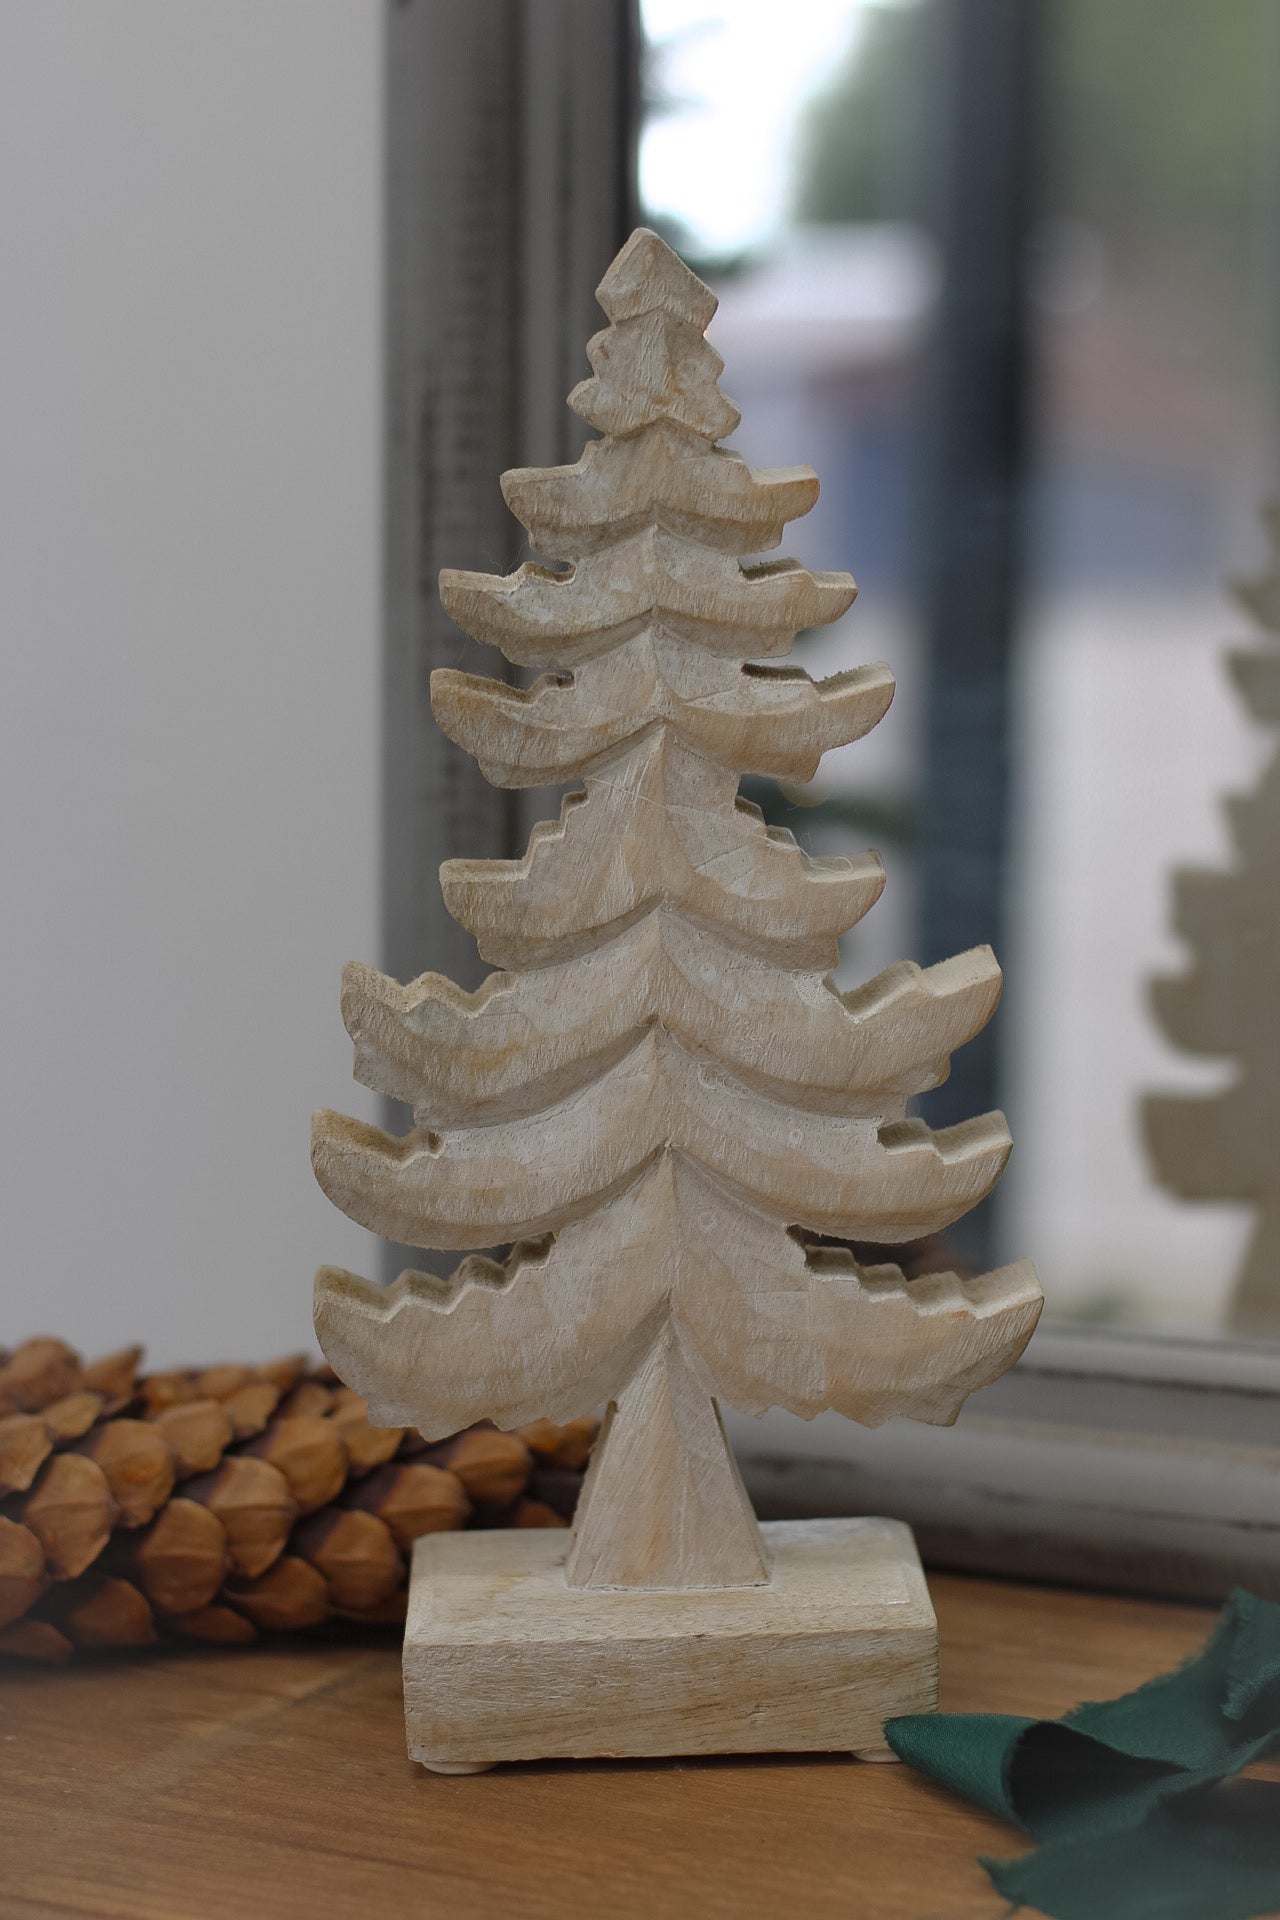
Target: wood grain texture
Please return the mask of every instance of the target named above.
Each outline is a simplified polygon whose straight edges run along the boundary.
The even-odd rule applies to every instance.
[[[975,1856],[1019,1851],[1015,1832],[902,1767],[873,1768],[823,1754],[672,1761],[560,1762],[503,1767],[471,1781],[449,1781],[409,1764],[400,1745],[401,1679],[396,1645],[367,1637],[335,1643],[157,1653],[51,1671],[6,1667],[0,1680],[0,1852],[5,1920],[315,1920],[366,1920],[369,1913],[447,1915],[449,1920],[560,1920],[566,1914],[607,1911],[614,1920],[851,1920],[999,1920],[1004,1910]],[[930,1583],[941,1632],[943,1709],[1056,1716],[1082,1700],[1109,1698],[1173,1667],[1204,1639],[1210,1610],[933,1574]]]
[[[428,1767],[452,1770],[525,1759],[830,1750],[884,1750],[883,1721],[894,1713],[931,1712],[937,1701],[937,1626],[909,1529],[893,1520],[856,1519],[768,1523],[754,1571],[760,1581],[766,1555],[771,1575],[765,1584],[745,1585],[740,1568],[727,1566],[723,1583],[706,1591],[588,1591],[565,1585],[565,1538],[555,1533],[488,1533],[426,1541],[417,1548],[403,1648],[409,1753]]]
[[[1151,982],[1151,1003],[1159,1023],[1175,1045],[1189,1052],[1231,1059],[1237,1071],[1224,1092],[1207,1096],[1150,1095],[1144,1102],[1143,1115],[1149,1155],[1158,1180],[1187,1199],[1249,1201],[1256,1207],[1255,1224],[1227,1307],[1227,1324],[1240,1333],[1280,1337],[1280,1166],[1274,1146],[1280,1118],[1280,1014],[1276,988],[1280,932],[1280,752],[1277,747],[1253,793],[1229,797],[1225,808],[1237,862],[1231,870],[1183,869],[1174,874],[1174,926],[1194,956],[1186,973]],[[1277,500],[1263,513],[1272,549],[1264,575],[1236,585],[1236,598],[1262,629],[1262,645],[1228,653],[1229,671],[1253,719],[1273,729],[1280,727],[1280,504]]]
[[[770,1576],[768,1555],[724,1432],[721,1418],[675,1325],[668,1318],[609,1413],[583,1487],[564,1569],[569,1588],[626,1588],[638,1563],[645,1570],[645,1584],[656,1589],[749,1587],[766,1583]],[[625,1534],[616,1520],[625,1513]]]
[[[472,1258],[447,1279],[410,1271],[387,1292],[331,1269],[317,1279],[316,1326],[328,1357],[383,1422],[416,1426],[432,1439],[485,1414],[505,1427],[618,1402],[580,1519],[569,1579],[588,1585],[694,1588],[756,1584],[768,1574],[719,1424],[718,1401],[756,1414],[778,1404],[809,1417],[828,1406],[874,1424],[898,1413],[942,1423],[1021,1352],[1039,1315],[1040,1287],[1028,1262],[964,1283],[947,1274],[907,1283],[893,1266],[862,1271],[814,1235],[902,1243],[936,1231],[978,1203],[999,1177],[1012,1143],[999,1113],[934,1132],[906,1111],[995,1010],[1001,974],[986,948],[926,970],[904,963],[844,995],[829,980],[841,936],[875,903],[885,881],[878,855],[813,860],[737,795],[744,772],[807,780],[827,750],[857,740],[882,718],[894,690],[887,666],[859,667],[816,685],[801,669],[759,663],[788,654],[798,630],[839,618],[856,593],[850,576],[743,558],[779,543],[787,520],[813,506],[818,481],[807,469],[755,472],[716,443],[739,419],[717,384],[722,362],[704,336],[716,300],[658,237],[640,229],[608,268],[597,295],[610,323],[587,347],[592,370],[568,404],[601,435],[575,465],[508,472],[503,491],[535,542],[567,565],[527,564],[508,576],[445,570],[441,602],[465,633],[544,675],[529,689],[450,670],[431,676],[437,720],[498,785],[523,789],[578,775],[583,782],[516,860],[447,860],[440,873],[446,905],[497,971],[473,994],[432,973],[403,987],[365,966],[347,968],[342,1003],[362,1082],[413,1107],[413,1129],[402,1138],[329,1112],[315,1116],[312,1160],[325,1193],[351,1217],[394,1241],[430,1249],[516,1243],[506,1264]]]

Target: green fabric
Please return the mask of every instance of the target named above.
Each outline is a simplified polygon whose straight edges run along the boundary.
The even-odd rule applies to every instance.
[[[1280,1607],[1238,1590],[1232,1594],[1204,1648],[1178,1669],[1115,1701],[1082,1705],[1056,1722],[1001,1715],[916,1715],[889,1720],[885,1735],[898,1757],[1033,1836],[1041,1844],[1015,1861],[983,1861],[997,1889],[1015,1905],[1031,1906],[1056,1920],[1244,1920],[1280,1907],[1280,1785],[1230,1778],[1280,1743]]]

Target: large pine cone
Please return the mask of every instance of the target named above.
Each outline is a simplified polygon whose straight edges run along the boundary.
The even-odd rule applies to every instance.
[[[408,1549],[421,1533],[475,1526],[567,1526],[596,1429],[591,1419],[557,1427],[544,1420],[511,1435],[483,1423],[434,1446],[411,1430],[371,1427],[359,1396],[298,1356],[267,1364],[139,1375],[140,1347],[87,1364],[61,1340],[37,1337],[0,1359],[0,1654],[41,1661],[63,1660],[76,1648],[130,1648],[173,1636],[243,1644],[262,1630],[295,1630],[335,1617],[389,1623],[404,1618]]]

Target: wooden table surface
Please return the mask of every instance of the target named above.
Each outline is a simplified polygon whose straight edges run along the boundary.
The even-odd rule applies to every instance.
[[[472,1778],[429,1776],[405,1758],[397,1651],[392,1643],[298,1641],[254,1648],[153,1653],[49,1671],[8,1668],[0,1678],[0,1914],[7,1920],[258,1920],[542,1919],[599,1914],[622,1920],[733,1916],[733,1920],[993,1920],[1005,1910],[973,1856],[1018,1852],[1018,1836],[902,1767],[819,1756],[513,1766]],[[943,1708],[1057,1715],[1081,1700],[1113,1696],[1172,1666],[1201,1642],[1212,1614],[1196,1608],[937,1575],[930,1579],[942,1630]]]

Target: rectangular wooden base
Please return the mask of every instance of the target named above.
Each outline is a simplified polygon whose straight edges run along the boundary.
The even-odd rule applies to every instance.
[[[549,1529],[427,1535],[415,1546],[404,1649],[406,1720],[410,1755],[432,1770],[464,1772],[511,1760],[817,1750],[884,1753],[883,1722],[892,1715],[934,1710],[937,1703],[937,1627],[912,1535],[902,1522],[872,1518],[767,1523],[761,1528],[772,1564],[766,1586],[694,1591],[569,1589],[563,1570],[569,1535]]]

